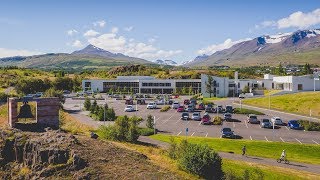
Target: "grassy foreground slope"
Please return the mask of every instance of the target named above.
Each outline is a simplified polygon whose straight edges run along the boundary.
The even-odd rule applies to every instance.
[[[193,137],[188,137],[188,141],[191,143],[207,144],[210,147],[217,151],[226,152],[233,152],[237,154],[241,154],[241,149],[245,144],[247,148],[247,154],[251,156],[270,158],[276,159],[279,158],[281,153],[284,148],[287,152],[287,158],[291,161],[301,162],[315,164],[320,164],[320,145],[311,145],[292,143],[273,142],[269,142],[249,140],[238,140],[215,138]],[[151,136],[151,138],[162,141],[166,142],[170,142],[171,136],[158,134]],[[175,140],[179,140],[185,139],[185,137],[175,137]]]
[[[300,93],[290,94],[275,96],[271,96],[270,99],[271,104],[271,108],[288,112],[306,115],[309,115],[311,108],[312,114],[312,116],[320,116],[320,92],[302,92]],[[256,106],[258,107],[269,108],[269,97],[261,97],[263,98],[258,98],[246,99],[242,101],[245,104]]]

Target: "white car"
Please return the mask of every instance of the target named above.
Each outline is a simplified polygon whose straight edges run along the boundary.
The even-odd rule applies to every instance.
[[[280,117],[273,117],[272,119],[271,117],[271,122],[275,124],[276,125],[283,125],[284,124]]]
[[[180,107],[180,103],[178,102],[173,102],[173,104],[171,106],[172,109],[178,109]]]
[[[154,102],[149,102],[147,105],[147,109],[156,109],[157,108],[157,104]]]
[[[192,118],[190,119],[194,120],[199,121],[201,120],[201,117],[200,112],[195,112],[192,114]]]
[[[135,111],[134,107],[131,105],[127,105],[125,109],[123,110],[126,112],[131,112]]]

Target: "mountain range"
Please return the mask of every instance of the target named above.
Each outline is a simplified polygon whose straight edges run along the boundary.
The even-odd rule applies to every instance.
[[[302,64],[306,63],[313,64],[320,64],[320,29],[315,29],[313,30],[299,30],[295,32],[273,35],[265,35],[246,41],[238,43],[227,49],[216,52],[209,56],[205,55],[196,57],[194,60],[185,63],[184,66],[208,66],[217,65],[240,66],[265,65],[276,65],[280,62],[286,64]]]
[[[236,44],[231,47],[214,53],[210,55],[205,54],[198,56],[193,60],[183,63],[182,66],[189,67],[197,67],[217,66],[224,65],[232,67],[250,66],[257,65],[271,66],[278,65],[280,62],[284,64],[303,64],[307,63],[320,65],[320,29],[316,29],[312,30],[299,30],[295,32],[273,35],[264,35],[245,41]],[[0,58],[0,66],[15,66],[31,68],[54,69],[80,70],[87,69],[95,69],[132,64],[142,64],[150,66],[157,66],[161,65],[178,66],[176,62],[172,60],[163,60],[159,59],[153,62],[143,59],[129,56],[119,53],[113,53],[90,44],[83,49],[70,53],[51,53],[24,57],[18,56],[14,57]]]

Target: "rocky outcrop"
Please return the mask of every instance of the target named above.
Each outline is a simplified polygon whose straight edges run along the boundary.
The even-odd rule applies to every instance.
[[[74,144],[78,143],[76,138],[72,135],[61,132],[58,130],[51,130],[49,127],[46,132],[40,133],[29,133],[20,131],[15,129],[7,130],[0,130],[0,162],[2,171],[9,172],[1,176],[4,178],[10,173],[9,177],[15,177],[15,172],[18,172],[20,168],[24,167],[32,171],[27,176],[32,178],[47,177],[62,169],[73,171],[77,171],[86,167],[87,165],[86,161],[79,156],[71,147]]]

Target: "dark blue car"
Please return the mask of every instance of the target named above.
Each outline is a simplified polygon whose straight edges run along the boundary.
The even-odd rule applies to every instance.
[[[232,130],[230,129],[232,128],[222,128],[221,131],[221,137],[224,138],[234,138],[235,136]]]
[[[301,129],[299,122],[296,120],[292,120],[288,121],[288,124],[287,124],[290,129]]]

